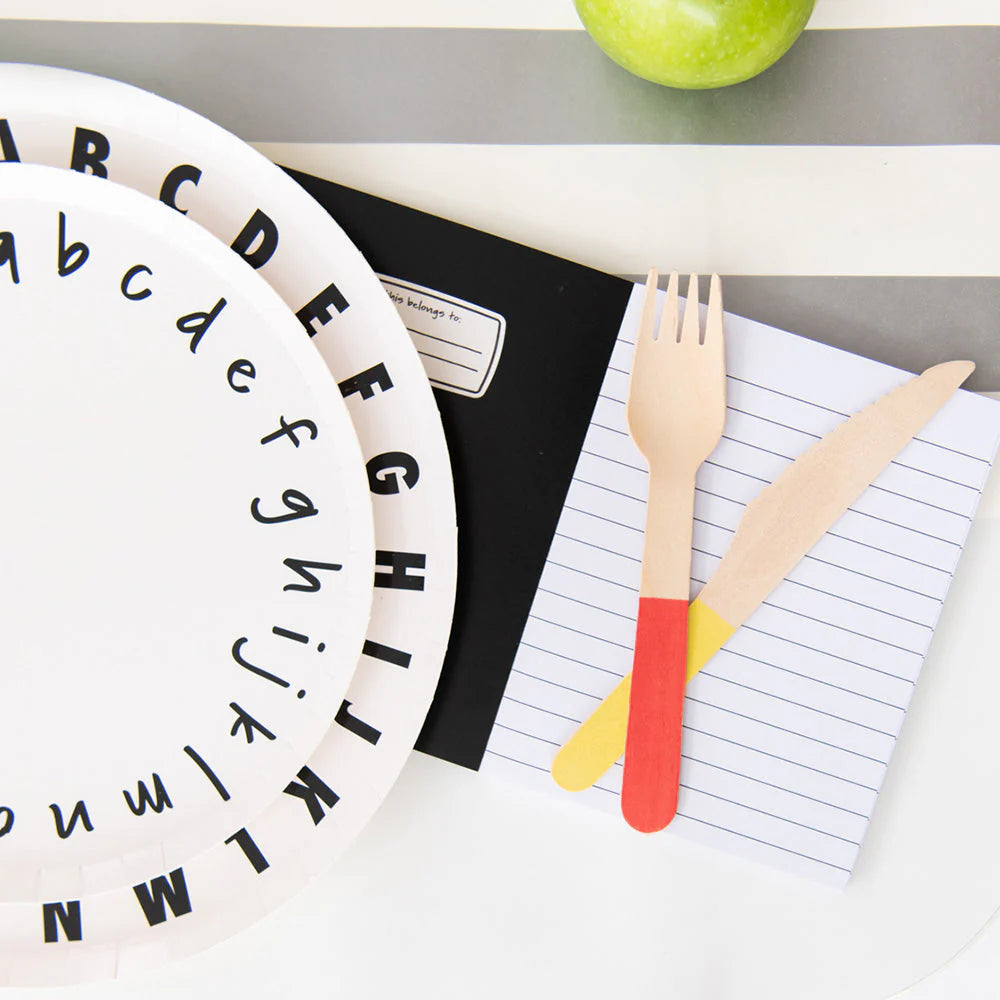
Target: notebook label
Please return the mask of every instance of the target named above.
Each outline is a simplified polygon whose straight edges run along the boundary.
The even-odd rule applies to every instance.
[[[500,314],[428,288],[380,274],[383,286],[394,303],[412,338],[430,381],[436,387],[470,397],[480,397],[487,391],[498,364],[504,341],[506,321]]]

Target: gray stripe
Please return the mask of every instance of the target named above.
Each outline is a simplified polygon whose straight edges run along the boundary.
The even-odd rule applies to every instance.
[[[349,142],[827,144],[883,145],[1000,143],[1000,27],[952,27],[808,32],[776,66],[749,83],[716,91],[680,92],[639,81],[604,57],[584,32],[442,29],[349,29],[213,25],[0,21],[0,59],[49,63],[117,77],[161,93],[199,111],[250,141]]]
[[[977,391],[1000,391],[1000,277],[901,277],[723,276],[723,290],[726,310],[914,372],[946,360],[965,359],[976,361],[977,369],[965,387]],[[701,281],[702,298],[707,297],[707,281]],[[632,280],[644,281],[646,276],[629,276]]]

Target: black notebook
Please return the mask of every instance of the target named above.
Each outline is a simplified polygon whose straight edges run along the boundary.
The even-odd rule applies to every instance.
[[[416,749],[473,769],[480,765],[613,346],[632,290],[631,282],[423,212],[292,170],[288,171],[336,219],[382,279],[409,327],[435,388],[453,465],[459,534],[457,599],[452,633],[440,683]]]

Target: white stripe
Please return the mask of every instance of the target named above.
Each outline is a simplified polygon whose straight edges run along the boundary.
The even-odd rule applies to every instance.
[[[238,6],[230,0],[175,0],[169,5],[147,5],[144,9],[125,0],[89,0],[84,11],[77,0],[7,0],[3,7],[5,17],[64,20],[305,25],[325,26],[510,28],[521,29],[580,29],[580,23],[570,0],[423,0],[419,4],[409,0],[286,0],[279,4],[269,0],[246,0]],[[1000,23],[1000,4],[995,0],[818,0],[810,28],[863,28]]]
[[[284,25],[302,26],[580,29],[581,25],[570,0],[425,0],[314,0],[244,0],[239,5],[230,0],[174,0],[169,4],[135,4],[122,0],[89,0],[84,10],[76,0],[6,0],[3,16],[20,18],[99,21],[170,22]]]
[[[1000,4],[995,0],[818,0],[809,28],[874,28],[954,25],[981,25],[1000,24]]]
[[[503,146],[424,144],[263,144],[257,148],[277,161],[615,273],[645,273],[649,266],[703,273],[794,275],[1000,275],[1000,199],[996,195],[996,179],[1000,174],[1000,146],[906,147],[634,146]]]
[[[995,520],[1000,519],[1000,477],[992,472],[985,485],[980,503],[976,513],[976,520],[990,519]],[[1000,392],[986,392],[981,394],[992,399],[1000,400]]]

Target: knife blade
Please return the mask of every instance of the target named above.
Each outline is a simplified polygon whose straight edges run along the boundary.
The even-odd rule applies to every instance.
[[[973,362],[955,361],[931,367],[845,420],[795,460],[747,506],[727,552],[698,597],[689,605],[687,671],[688,681],[702,668],[837,520],[955,392],[974,370]],[[631,676],[627,674],[554,758],[552,778],[563,788],[575,792],[591,787],[624,752]]]

